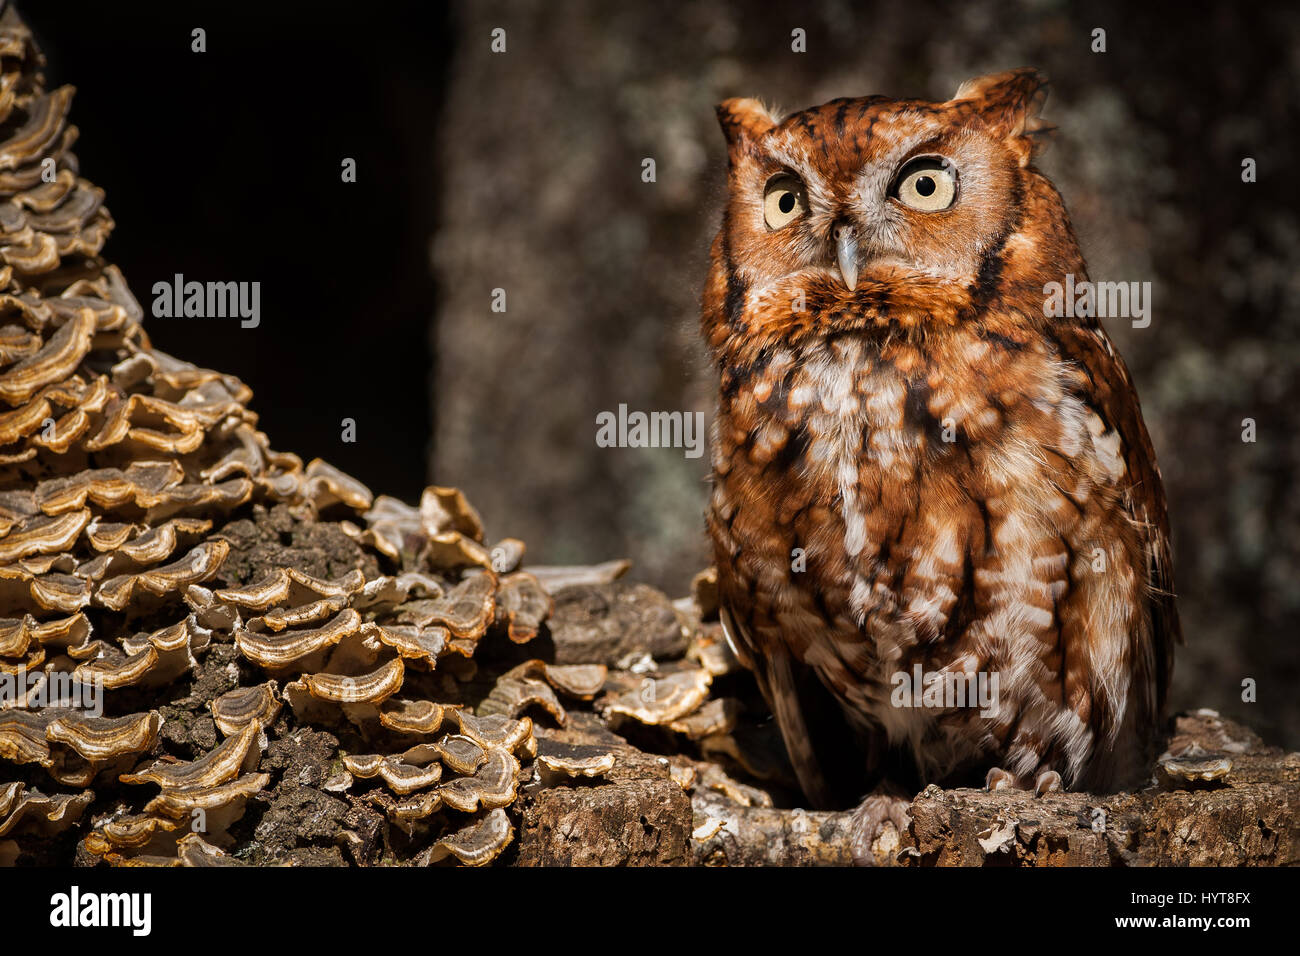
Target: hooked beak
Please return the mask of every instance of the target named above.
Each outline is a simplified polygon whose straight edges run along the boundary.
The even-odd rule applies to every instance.
[[[850,291],[855,290],[858,272],[857,254],[858,250],[858,242],[856,228],[850,225],[837,225],[834,230],[837,260],[840,273],[845,284]]]

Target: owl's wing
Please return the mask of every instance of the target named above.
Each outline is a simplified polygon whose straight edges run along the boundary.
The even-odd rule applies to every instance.
[[[1155,692],[1152,719],[1157,719],[1163,711],[1172,674],[1174,645],[1182,642],[1181,627],[1174,601],[1171,543],[1166,500],[1160,473],[1129,372],[1103,329],[1096,322],[1053,329],[1062,357],[1074,363],[1087,376],[1084,398],[1108,427],[1118,430],[1127,471],[1122,480],[1123,503],[1129,518],[1142,536],[1147,556],[1147,586],[1155,671],[1152,676]]]

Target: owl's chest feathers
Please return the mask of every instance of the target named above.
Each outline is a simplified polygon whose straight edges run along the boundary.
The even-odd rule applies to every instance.
[[[936,425],[925,406],[929,388],[925,369],[919,363],[905,370],[887,359],[876,344],[853,337],[842,337],[790,351],[778,351],[722,414],[737,444],[729,453],[730,484],[749,504],[757,496],[776,506],[774,520],[789,531],[797,584],[800,564],[806,564],[822,587],[832,579],[849,592],[853,616],[860,624],[869,604],[878,604],[885,596],[869,597],[871,578],[859,572],[881,559],[901,525],[917,511],[919,482],[923,469],[939,467],[945,450],[930,447]],[[820,528],[810,519],[814,514],[824,520]]]
[[[951,624],[963,614],[958,601],[970,599],[970,553],[982,553],[992,542],[986,498],[1028,497],[1054,480],[1035,445],[1068,444],[1054,418],[1064,408],[1070,418],[1073,400],[1062,389],[1054,356],[1024,354],[970,333],[922,347],[843,335],[789,350],[775,349],[763,368],[754,368],[722,403],[715,453],[715,534],[738,556],[735,571],[764,607],[767,624],[751,621],[763,639],[783,641],[867,711],[878,711],[892,674],[919,659],[929,667],[973,668],[975,661],[962,661]],[[974,525],[988,539],[974,541],[964,528]]]

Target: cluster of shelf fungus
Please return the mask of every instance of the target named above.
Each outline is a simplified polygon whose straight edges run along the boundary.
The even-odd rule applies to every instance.
[[[248,407],[252,391],[232,376],[197,367],[152,349],[136,299],[101,251],[113,225],[100,190],[77,173],[69,86],[45,92],[41,55],[12,7],[0,24],[0,863],[52,861],[144,865],[239,864],[257,839],[245,816],[286,771],[265,767],[268,748],[307,727],[327,731],[339,742],[322,790],[377,807],[399,840],[383,840],[369,862],[486,864],[498,858],[515,837],[513,806],[525,781],[595,781],[615,767],[615,752],[592,747],[539,746],[539,728],[563,726],[572,707],[597,711],[605,720],[667,726],[683,739],[724,738],[736,718],[732,702],[709,699],[711,677],[734,666],[711,633],[699,632],[693,653],[659,673],[653,661],[554,663],[527,654],[565,582],[614,576],[608,569],[521,571],[522,543],[486,544],[479,518],[459,491],[432,486],[416,507],[379,495],[327,464],[272,449]],[[286,523],[328,524],[351,546],[351,566],[323,574],[251,560],[234,528],[273,516]],[[210,741],[166,726],[199,713],[216,729]],[[673,773],[685,788],[698,786],[697,772],[679,761]],[[484,663],[480,645],[495,647],[496,670]]]

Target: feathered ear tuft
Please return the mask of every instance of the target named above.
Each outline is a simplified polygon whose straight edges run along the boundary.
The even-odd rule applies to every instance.
[[[755,139],[775,126],[777,121],[762,103],[753,98],[735,98],[722,101],[716,109],[720,125],[727,141],[729,152],[734,154],[738,150],[746,149]]]
[[[1024,68],[970,79],[961,84],[951,102],[970,102],[974,110],[1019,156],[1022,167],[1046,147],[1050,135],[1056,128],[1045,122],[1039,115],[1049,92],[1049,84],[1045,75],[1034,68]]]

